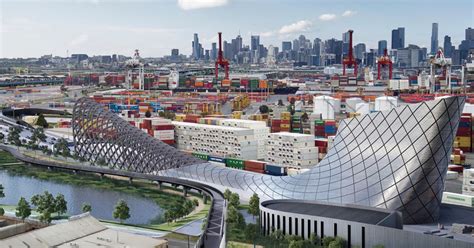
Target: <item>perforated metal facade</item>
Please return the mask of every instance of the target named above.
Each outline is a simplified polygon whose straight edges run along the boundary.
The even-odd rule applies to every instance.
[[[163,175],[182,177],[241,190],[249,193],[255,192],[265,199],[296,199],[325,201],[339,203],[348,203],[399,210],[403,213],[404,223],[423,223],[437,221],[439,214],[439,208],[450,154],[464,102],[464,97],[450,97],[396,108],[388,112],[377,112],[342,121],[332,147],[325,158],[308,172],[293,176],[277,177],[226,168],[193,160],[186,155],[170,148],[154,150],[148,145],[161,143],[145,134],[138,136],[139,131],[118,117],[104,112],[102,107],[88,100],[81,100],[76,106],[74,113],[74,135],[82,134],[76,139],[77,147],[81,154],[99,150],[107,158],[111,153],[106,150],[113,150],[120,156],[121,151],[144,157],[160,156],[168,162],[157,160],[150,161],[145,159],[123,166],[121,160],[112,159],[111,163],[118,169],[126,169],[148,173],[159,173]],[[104,135],[98,140],[85,135],[84,125],[78,127],[79,119],[84,118],[114,119],[102,127],[120,126],[120,131],[115,134],[122,137],[111,139],[108,135]],[[91,149],[89,143],[111,143],[102,149]],[[140,138],[141,145],[129,145],[136,136]],[[88,112],[96,113],[89,117]],[[161,151],[161,155],[153,154]]]

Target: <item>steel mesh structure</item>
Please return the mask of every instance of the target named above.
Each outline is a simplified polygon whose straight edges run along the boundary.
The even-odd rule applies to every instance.
[[[174,164],[162,163],[158,160],[151,161],[142,159],[140,163],[126,166],[117,166],[121,161],[113,159],[112,163],[119,169],[132,169],[142,172],[187,178],[211,184],[234,188],[250,194],[255,192],[265,199],[296,199],[325,201],[339,203],[348,203],[399,210],[403,213],[404,223],[426,223],[436,221],[439,216],[439,210],[449,158],[465,99],[464,97],[448,97],[437,100],[395,108],[387,112],[377,112],[342,121],[332,147],[322,161],[307,172],[293,176],[277,177],[227,168],[194,160],[170,147],[160,156]],[[114,150],[113,154],[127,151],[135,156],[142,152],[142,157],[149,157],[153,149],[142,147],[150,144],[161,143],[144,134],[140,135],[135,132],[142,132],[111,113],[107,113],[101,106],[89,100],[81,100],[76,106],[74,113],[74,135],[82,134],[75,142],[85,142],[87,145],[76,144],[78,151],[82,154],[100,150],[103,155],[111,155],[106,150]],[[113,119],[113,122],[102,121],[120,127],[121,132],[108,134],[104,128],[99,139],[89,137],[83,129],[88,126],[81,122],[80,118],[86,117],[89,112],[96,113],[87,118]],[[141,141],[144,145],[136,146],[114,141],[136,139],[138,137],[151,141]],[[99,149],[91,149],[91,142],[109,144]],[[116,148],[117,144],[125,145],[126,148]],[[136,152],[131,152],[135,149],[141,149]]]
[[[150,173],[155,174],[159,171],[171,168],[177,168],[197,163],[202,163],[202,161],[188,154],[181,152],[170,146],[158,140],[151,137],[147,134],[131,125],[115,114],[106,110],[102,106],[87,98],[81,98],[75,105],[73,112],[73,120],[72,124],[75,147],[75,153],[89,161],[96,163],[106,163],[110,168],[115,169],[144,173]]]

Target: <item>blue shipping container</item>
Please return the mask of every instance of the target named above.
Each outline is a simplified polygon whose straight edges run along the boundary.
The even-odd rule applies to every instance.
[[[267,164],[265,166],[265,173],[270,175],[281,176],[286,175],[286,168],[284,167],[279,166],[275,165]]]
[[[208,161],[216,162],[220,163],[224,163],[225,165],[225,158],[221,158],[212,156],[208,156]]]

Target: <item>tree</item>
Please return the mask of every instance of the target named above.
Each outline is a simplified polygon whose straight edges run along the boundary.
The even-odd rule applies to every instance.
[[[46,140],[47,136],[44,133],[44,129],[42,128],[35,128],[32,135],[32,139],[38,146],[39,142],[46,142]]]
[[[67,212],[67,202],[65,199],[63,194],[58,194],[55,199],[54,201],[55,203],[55,210],[54,210],[57,214],[59,216]]]
[[[195,205],[194,205],[193,201],[191,201],[187,200],[184,205],[184,207],[186,214],[184,215],[187,215],[191,213],[194,209]]]
[[[30,205],[24,197],[21,197],[17,205],[15,215],[23,220],[23,221],[31,215],[31,207]]]
[[[193,199],[193,202],[195,207],[199,206],[199,201],[197,199]]]
[[[335,238],[333,237],[327,236],[323,238],[322,241],[324,247],[328,247],[333,240],[334,242]]]
[[[82,212],[84,213],[93,211],[92,210],[92,208],[90,204],[88,203],[83,203],[82,208]]]
[[[227,213],[227,221],[230,223],[234,223],[234,224],[238,222],[238,216],[239,212],[238,211],[234,206],[230,205],[228,208]]]
[[[244,228],[244,233],[246,240],[251,241],[252,241],[257,237],[258,233],[258,226],[255,224],[251,224],[253,223],[246,225],[245,230]]]
[[[316,233],[311,233],[309,240],[312,243],[310,244],[316,245],[320,244],[320,239],[317,235]]]
[[[9,128],[9,132],[7,138],[8,142],[11,142],[9,143],[18,147],[21,146],[21,142],[20,137],[21,130],[18,126],[14,126]]]
[[[67,140],[63,138],[59,138],[57,142],[54,146],[54,153],[56,154],[60,154],[64,157],[66,157],[70,156],[70,151],[69,149]]]
[[[5,214],[5,210],[1,207],[0,208],[0,216],[3,216]]]
[[[291,248],[304,248],[304,241],[302,240],[293,240],[290,242],[288,247]]]
[[[49,125],[45,118],[43,114],[39,114],[38,118],[35,124],[38,126],[45,128],[48,128]]]
[[[247,211],[250,214],[254,217],[259,215],[260,211],[259,208],[259,204],[260,200],[257,194],[255,192],[250,199],[249,203],[249,207]]]
[[[226,189],[224,192],[224,200],[225,198],[228,202],[232,193],[229,189]]]
[[[229,200],[229,205],[234,206],[236,208],[240,205],[240,201],[239,196],[237,193],[232,193]]]
[[[173,215],[170,210],[168,210],[164,213],[164,217],[165,221],[169,224],[168,225],[174,220]]]
[[[36,211],[40,213],[40,221],[47,223],[51,223],[51,213],[54,213],[56,208],[55,199],[52,194],[47,191],[45,191],[42,195],[40,194],[35,195],[31,198],[31,202],[35,207],[36,205]]]
[[[285,238],[282,231],[280,230],[276,230],[270,233],[270,237],[275,240],[283,240]]]
[[[269,111],[269,107],[266,105],[261,105],[259,108],[260,113],[263,114],[267,114]]]
[[[148,118],[152,117],[151,116],[151,113],[148,109],[145,113],[145,117]]]
[[[118,202],[113,213],[113,217],[116,219],[119,219],[122,224],[123,222],[123,221],[129,218],[130,218],[130,211],[128,206],[126,202],[122,199],[118,201]]]

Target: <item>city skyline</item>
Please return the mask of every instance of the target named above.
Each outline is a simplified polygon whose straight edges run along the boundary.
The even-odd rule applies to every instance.
[[[460,8],[464,5],[470,6],[473,2],[460,0],[455,4],[442,8],[446,11],[451,11],[467,18],[448,18],[442,21],[432,13],[442,10],[435,4],[430,4],[426,1],[411,3],[404,1],[387,2],[369,1],[357,1],[349,3],[338,1],[326,6],[327,1],[299,1],[297,5],[289,1],[274,3],[267,1],[206,0],[204,6],[197,1],[182,0],[178,1],[141,2],[139,6],[129,2],[112,3],[108,1],[94,1],[24,1],[17,3],[10,1],[1,1],[2,16],[0,28],[2,35],[0,42],[0,57],[38,57],[45,54],[60,56],[76,53],[85,53],[93,55],[110,54],[132,55],[133,49],[139,48],[143,57],[158,57],[170,54],[171,49],[178,48],[181,54],[192,55],[192,35],[197,32],[204,49],[211,49],[211,43],[217,41],[217,31],[223,32],[223,40],[230,41],[240,33],[244,44],[250,45],[251,35],[260,35],[260,41],[262,45],[281,47],[282,41],[292,41],[302,34],[311,40],[318,38],[325,40],[333,38],[342,39],[342,34],[349,29],[354,29],[354,44],[365,43],[368,49],[377,49],[378,40],[387,40],[391,48],[391,31],[399,27],[405,27],[405,45],[414,44],[430,49],[432,23],[439,23],[438,40],[449,34],[452,44],[457,47],[464,38],[464,30],[471,25],[473,17],[468,8]],[[396,15],[384,16],[386,11],[412,13],[402,18]],[[78,14],[83,10],[87,10],[88,15],[70,16],[71,10]],[[228,19],[227,11],[233,11],[232,19]],[[378,22],[371,22],[367,15],[372,16]],[[423,12],[413,11],[418,8],[425,8]],[[274,17],[281,12],[285,13]]]

